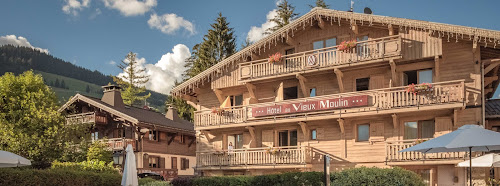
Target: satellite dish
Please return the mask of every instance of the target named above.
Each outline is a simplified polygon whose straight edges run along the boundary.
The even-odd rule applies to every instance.
[[[367,7],[364,8],[364,13],[367,14],[372,14],[373,13],[371,9]]]

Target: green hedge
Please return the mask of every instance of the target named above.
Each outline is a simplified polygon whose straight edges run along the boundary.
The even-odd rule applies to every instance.
[[[54,161],[52,164],[51,169],[57,169],[70,170],[68,171],[75,170],[83,171],[98,172],[106,172],[113,173],[118,172],[118,169],[114,168],[113,166],[113,162],[109,162],[109,163],[102,161],[94,160],[90,160],[92,161],[74,162],[62,162]]]
[[[150,178],[140,178],[138,181],[139,186],[171,186],[171,184],[167,181],[163,181],[157,180]]]
[[[183,178],[174,179],[171,183],[175,186],[203,186],[207,185],[216,186],[266,186],[270,185],[277,186],[317,186],[324,185],[324,177],[322,172],[292,172],[288,173],[256,176],[233,176],[211,177]],[[330,179],[331,185],[348,186],[384,186],[388,185],[401,186],[423,186],[424,184],[421,178],[413,172],[399,168],[385,169],[360,167],[362,168],[354,168],[338,172],[332,173]]]
[[[6,168],[0,168],[0,185],[7,185],[11,186],[20,185],[32,186],[30,185],[43,186],[63,185],[82,186],[92,185],[99,186],[116,186],[121,184],[121,176],[118,172],[114,173],[106,172],[101,172],[99,173],[87,171],[68,170],[58,169],[48,169],[44,170],[30,169]]]

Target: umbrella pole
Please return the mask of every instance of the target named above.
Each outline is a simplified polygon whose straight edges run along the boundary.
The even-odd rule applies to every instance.
[[[469,159],[470,163],[469,172],[470,186],[472,186],[472,160],[471,156],[472,158],[471,152],[471,148],[473,147],[469,147]]]

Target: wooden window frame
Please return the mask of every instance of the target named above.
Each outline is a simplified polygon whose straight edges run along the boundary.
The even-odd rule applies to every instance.
[[[405,139],[405,132],[404,128],[406,123],[411,122],[417,122],[417,138],[414,139],[425,139],[423,138],[422,138],[422,134],[421,130],[423,125],[422,123],[425,121],[433,121],[434,123],[434,134],[436,134],[435,127],[436,123],[435,119],[424,119],[422,120],[410,120],[404,121],[402,125],[403,125],[403,130],[402,128],[403,134],[403,140],[415,140],[413,139]],[[424,138],[427,139],[429,138]]]
[[[181,170],[185,170],[189,169],[189,159],[187,158],[181,158]]]
[[[177,161],[177,157],[171,157],[171,169],[178,169]]]
[[[277,147],[286,147],[290,146],[291,140],[291,132],[295,131],[297,134],[297,147],[299,143],[298,136],[298,130],[296,129],[286,129],[284,130],[277,130],[277,135],[278,133],[277,139],[278,137]],[[281,146],[280,142],[281,142],[279,134],[282,132],[286,132],[287,134],[287,146]]]
[[[368,85],[366,90],[359,90],[361,91],[365,91],[370,90],[370,78],[371,80],[370,76],[366,77],[355,78],[354,82],[355,86],[354,85],[355,92],[360,92],[356,89],[358,88],[357,84],[357,80],[360,79],[368,79]]]
[[[432,82],[429,83],[434,83],[435,81],[435,71],[434,67],[430,67],[432,68],[426,68],[410,70],[406,70],[402,71],[401,76],[401,84],[405,86],[408,86],[406,85],[405,84],[405,72],[412,71],[416,71],[417,84],[419,84],[418,81],[419,83],[420,77],[420,73],[418,72],[431,70],[432,72]]]
[[[334,36],[332,37],[323,37],[319,39],[312,40],[311,45],[312,49],[311,47],[311,50],[319,50],[325,48],[326,48],[326,40],[332,39],[335,38],[336,40],[336,44],[333,46],[335,46],[339,45],[338,38],[340,37]],[[319,49],[314,49],[314,43],[319,41],[322,41],[323,43],[323,47]]]
[[[150,130],[148,134],[148,140],[150,141],[154,141],[158,142],[160,137],[160,131],[156,130]],[[152,132],[154,134],[153,136],[155,137],[151,137]],[[155,138],[157,139],[154,139]]]
[[[315,129],[311,129],[310,132],[310,140],[318,140],[318,133],[316,127]],[[316,134],[315,138],[313,138],[313,134],[312,136],[313,132],[313,130]]]
[[[282,94],[283,98],[283,101],[287,100],[291,100],[298,99],[299,97],[299,86],[297,85],[293,85],[295,86],[283,87],[283,96]],[[285,94],[286,89],[290,89],[291,88],[296,88],[297,95],[296,98],[289,99],[285,99],[285,96],[286,92]]]
[[[158,156],[153,156],[149,155],[148,158],[149,164],[149,168],[161,168],[160,165],[160,157]],[[156,160],[156,164],[152,164],[152,162],[151,164],[152,160]],[[155,167],[151,165],[156,165],[156,167]]]
[[[355,130],[356,131],[355,134],[355,142],[360,143],[369,143],[370,141],[370,123],[359,123],[361,124],[356,124],[355,127],[356,127]],[[361,126],[362,125],[368,125],[368,139],[363,141],[359,141],[359,126]]]
[[[312,87],[310,88],[309,89],[309,97],[314,97],[318,96],[318,89],[316,87]],[[315,94],[316,95],[312,96],[311,95],[313,88],[315,90]]]
[[[231,95],[229,96],[231,105],[231,107],[241,106],[244,105],[244,98],[243,94],[238,94],[236,95]],[[236,98],[237,96],[241,96],[242,99],[241,104],[242,105],[235,105],[236,103]]]

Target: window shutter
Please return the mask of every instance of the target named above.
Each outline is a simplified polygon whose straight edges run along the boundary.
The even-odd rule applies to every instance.
[[[149,168],[149,156],[147,154],[143,154],[143,168]]]
[[[370,76],[369,89],[380,89],[384,88],[384,78],[385,78],[383,74],[378,74],[380,75],[374,75]]]
[[[451,117],[436,117],[435,120],[435,130],[434,137],[438,137],[442,135],[446,134],[452,131],[452,121]]]
[[[370,141],[384,141],[384,123],[382,122],[372,122],[374,123],[370,123]]]
[[[165,158],[164,157],[160,157],[159,160],[158,164],[158,168],[166,168],[165,163]]]
[[[189,159],[186,158],[185,160],[186,166],[185,164],[185,169],[189,169]]]
[[[273,147],[274,145],[274,131],[272,130],[263,130],[262,133],[262,146],[265,147]]]
[[[172,157],[171,160],[171,169],[177,169],[177,157]]]

